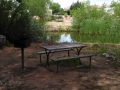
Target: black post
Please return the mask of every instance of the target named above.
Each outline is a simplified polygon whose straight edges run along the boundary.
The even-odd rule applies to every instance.
[[[22,71],[24,68],[24,48],[29,47],[31,42],[29,38],[25,38],[23,37],[14,41],[14,47],[20,48],[21,50],[21,57],[22,61],[21,59]]]
[[[21,50],[22,60],[22,71],[24,68],[24,48],[22,46]]]

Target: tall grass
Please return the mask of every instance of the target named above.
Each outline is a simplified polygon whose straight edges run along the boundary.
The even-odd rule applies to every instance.
[[[78,31],[79,29],[80,33],[88,34],[103,35],[103,34],[106,35],[118,35],[119,32],[120,34],[120,10],[119,12],[120,7],[120,3],[114,2],[112,2],[111,5],[111,10],[106,12],[105,9],[106,5],[105,7],[104,3],[102,7],[92,6],[90,6],[90,4],[83,3],[81,4],[81,8],[79,8],[76,10],[72,10],[71,13],[73,17],[73,28]],[[113,14],[109,11],[114,11],[114,14]]]
[[[80,32],[82,33],[89,34],[107,34],[108,31],[109,33],[108,28],[109,24],[108,26],[105,21],[101,19],[96,19],[92,18],[90,19],[86,19],[84,22],[84,24],[81,24]]]

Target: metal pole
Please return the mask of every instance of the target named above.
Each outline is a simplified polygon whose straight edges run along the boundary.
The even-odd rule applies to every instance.
[[[24,68],[24,48],[21,48],[22,60],[22,71]]]

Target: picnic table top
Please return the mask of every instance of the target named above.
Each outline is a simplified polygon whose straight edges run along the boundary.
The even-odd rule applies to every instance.
[[[41,46],[41,48],[43,48],[47,50],[56,50],[63,49],[76,48],[86,47],[86,45],[78,43],[68,43],[66,44],[59,44],[53,45]]]

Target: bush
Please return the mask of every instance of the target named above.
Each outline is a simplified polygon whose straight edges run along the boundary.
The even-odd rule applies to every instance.
[[[10,47],[15,46],[7,40],[5,43],[6,46]]]
[[[42,30],[39,28],[39,24],[37,22],[33,21],[32,20],[30,28],[30,32],[31,40],[34,41],[41,41],[45,40],[45,36],[46,36],[44,32],[44,30]]]
[[[21,37],[26,36],[24,37],[29,37],[30,33],[30,25],[31,19],[29,18],[31,18],[25,7],[24,3],[20,3],[19,5],[15,4],[18,2],[14,2],[11,0],[7,1],[3,0],[4,1],[0,3],[0,7],[4,10],[1,11],[1,16],[3,17],[0,17],[0,26],[3,25],[4,23],[7,23],[6,22],[4,22],[2,21],[7,21],[7,22],[8,23],[4,25],[6,26],[4,26],[0,27],[0,29],[3,31],[0,31],[0,34],[5,35],[7,40],[10,42],[15,43],[13,42]],[[12,9],[13,7],[14,9],[14,10]],[[5,5],[6,7],[3,6]],[[7,11],[7,15],[6,13]],[[3,27],[5,28],[2,28]]]
[[[28,8],[27,4],[22,1],[18,3],[16,0],[13,2],[13,0],[4,0],[0,1],[0,34],[6,36],[6,38],[10,43],[14,43],[14,41],[20,39],[22,37],[27,37],[32,39],[32,41],[34,41],[38,39],[41,40],[40,36],[41,37],[42,37],[44,30],[41,29],[44,29],[45,19],[46,17],[44,16],[45,12],[41,14],[41,20],[39,20],[35,22],[32,20],[32,16],[31,15],[34,14],[34,12],[31,14],[30,10],[29,9],[31,8]],[[43,17],[45,18],[42,18]]]
[[[69,15],[66,13],[63,15],[66,17]]]
[[[50,15],[48,16],[47,17],[47,21],[51,21],[52,20],[52,16]]]
[[[111,14],[107,12],[105,12],[105,5],[102,5],[104,6],[98,8],[97,6],[93,6],[95,7],[88,5],[90,4],[85,3],[81,3],[81,8],[77,8],[76,10],[72,10],[71,13],[73,17],[73,27],[75,30],[79,30],[81,33],[94,34],[111,34],[118,35],[116,34],[120,33],[120,20],[119,16],[120,18],[120,13],[118,9],[120,8],[120,4],[118,3],[113,2],[112,6],[111,4],[112,8],[114,8],[114,14]]]

